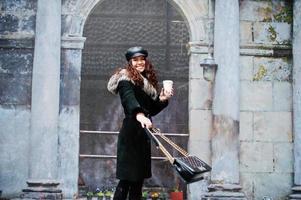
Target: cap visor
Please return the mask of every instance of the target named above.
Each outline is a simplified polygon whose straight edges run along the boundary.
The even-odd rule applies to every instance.
[[[132,58],[140,56],[144,56],[145,57],[147,55],[140,53],[136,53],[132,55]]]

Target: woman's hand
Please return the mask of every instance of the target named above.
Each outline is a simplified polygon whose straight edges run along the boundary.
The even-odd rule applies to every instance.
[[[169,99],[173,96],[173,89],[170,90],[172,91],[165,91],[162,87],[159,98],[161,102],[162,101],[165,101]]]
[[[152,127],[152,123],[149,118],[145,117],[144,113],[137,113],[136,116],[136,120],[140,122],[143,129],[144,128],[150,128]]]

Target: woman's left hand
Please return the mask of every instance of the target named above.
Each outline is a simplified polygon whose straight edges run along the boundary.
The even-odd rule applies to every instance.
[[[150,128],[152,127],[152,123],[149,118],[145,117],[144,113],[137,113],[136,116],[136,120],[141,123],[142,128]]]
[[[159,98],[161,102],[162,101],[165,101],[169,99],[173,96],[173,89],[170,90],[172,91],[165,91],[162,87]]]

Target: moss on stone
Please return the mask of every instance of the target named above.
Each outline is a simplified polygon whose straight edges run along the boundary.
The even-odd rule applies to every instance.
[[[268,31],[270,34],[269,33],[269,38],[271,41],[275,41],[277,37],[277,33],[275,29],[271,24],[268,29]]]
[[[293,42],[289,39],[285,40],[281,41],[283,42],[279,42],[279,44],[286,45],[288,45],[292,43]]]
[[[293,22],[293,12],[291,7],[287,6],[283,7],[282,8],[282,9],[277,13],[273,15],[274,18],[276,22],[284,22],[290,24]]]
[[[267,75],[267,70],[264,65],[260,65],[258,70],[256,74],[254,75],[253,80],[254,81],[258,81],[262,79],[263,77]]]
[[[263,22],[271,22],[272,20],[272,16],[271,18],[272,14],[272,8],[271,7],[267,7],[265,8],[261,8],[257,11],[264,13],[264,15],[267,17],[264,17]]]
[[[292,24],[293,20],[293,13],[292,6],[289,2],[288,5],[282,6],[276,6],[274,2],[272,5],[272,7],[258,8],[258,10],[256,10],[260,13],[263,13],[265,17],[264,16],[263,22],[284,22],[290,24]]]

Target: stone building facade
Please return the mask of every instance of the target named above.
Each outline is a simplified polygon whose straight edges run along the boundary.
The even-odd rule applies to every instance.
[[[273,199],[301,199],[301,30],[301,1],[269,0],[233,0],[229,1],[217,0],[168,0],[182,15],[189,30],[189,41],[187,45],[189,61],[189,135],[188,146],[189,152],[202,158],[212,165],[212,172],[206,176],[205,180],[189,185],[187,192],[188,199],[263,199],[269,197]],[[96,6],[107,0],[1,0],[0,5],[0,127],[0,189],[4,198],[17,198],[20,194],[27,198],[33,198],[36,194],[48,196],[49,191],[68,200],[76,197],[78,190],[79,156],[80,91],[82,52],[86,38],[83,35],[85,21]],[[208,44],[212,44],[215,60],[218,65],[215,80],[211,82],[204,79],[200,62],[208,55]],[[39,192],[39,188],[46,189]]]

